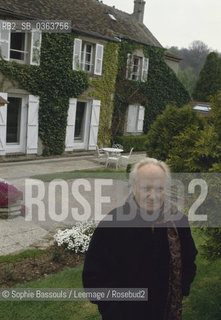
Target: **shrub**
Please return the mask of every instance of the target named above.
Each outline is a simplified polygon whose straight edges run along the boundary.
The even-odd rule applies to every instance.
[[[205,258],[209,260],[213,260],[220,259],[221,257],[221,228],[208,228],[204,230],[202,230],[205,235],[206,235],[207,239],[201,246],[203,250],[203,254]]]
[[[123,148],[125,152],[130,152],[131,148],[134,147],[134,151],[145,151],[146,149],[145,150],[146,135],[138,135],[136,136],[116,136],[115,139],[115,143],[119,143],[119,144],[123,145]]]
[[[207,215],[206,227],[200,229],[203,235],[204,239],[204,243],[202,244],[203,252],[204,257],[210,260],[215,260],[221,258],[221,231],[220,224],[221,220],[220,205],[221,183],[221,174],[213,173],[203,174],[202,173],[201,177],[207,184],[208,188],[208,192],[205,199],[203,203],[197,210],[197,214],[203,214]]]
[[[207,57],[204,65],[201,71],[200,72],[193,95],[194,99],[198,100],[199,101],[209,101],[209,97],[212,95],[216,94],[220,89],[221,91],[221,58],[220,58],[218,53],[216,52],[210,52]]]
[[[16,202],[17,200],[22,199],[23,195],[24,194],[15,187],[5,182],[1,181],[0,182],[0,207],[6,207]]]
[[[177,136],[173,138],[168,156],[167,163],[173,171],[178,172],[208,172],[210,168],[212,168],[213,164],[221,160],[221,147],[218,143],[218,137],[213,127],[207,125],[204,130],[199,130],[198,127],[189,127],[187,128]]]
[[[151,127],[147,135],[146,148],[148,156],[156,158],[165,161],[168,157],[168,155],[173,145],[173,141],[174,137],[179,136],[183,131],[189,127],[198,127],[200,131],[204,128],[205,124],[205,120],[201,117],[189,106],[185,106],[182,108],[178,108],[169,104],[165,110],[162,115],[158,116],[156,120]]]
[[[89,244],[94,231],[97,225],[93,222],[88,222],[86,223],[78,223],[71,228],[72,229],[59,230],[54,236],[55,242],[56,242],[58,246],[63,246],[63,247],[76,253],[81,252],[81,253],[85,253],[88,249]]]
[[[219,143],[221,143],[221,92],[220,90],[217,94],[212,97],[211,98],[210,103],[211,101],[212,110],[214,125],[215,130],[218,135],[219,139]]]

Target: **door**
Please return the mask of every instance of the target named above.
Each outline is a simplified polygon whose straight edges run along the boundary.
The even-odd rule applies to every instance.
[[[25,153],[26,145],[26,137],[27,115],[27,98],[19,96],[10,96],[9,94],[8,99],[9,103],[7,107],[6,128],[6,153]]]
[[[77,101],[75,119],[74,141],[74,149],[78,149],[87,150],[88,145],[89,125],[90,115],[91,109],[91,105],[89,102],[85,101]]]

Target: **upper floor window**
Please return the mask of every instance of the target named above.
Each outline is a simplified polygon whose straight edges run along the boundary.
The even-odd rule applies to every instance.
[[[147,80],[148,71],[149,63],[149,59],[147,58],[136,55],[128,54],[127,64],[127,68],[126,77],[128,80],[143,81],[143,82]]]
[[[103,51],[103,45],[99,44],[95,44],[83,41],[81,39],[75,38],[74,44],[73,57],[73,69],[76,70],[83,70],[97,75],[101,75],[102,73]]]
[[[83,43],[82,47],[81,56],[81,69],[85,71],[92,72],[93,62],[93,44]]]
[[[35,65],[39,65],[40,63],[41,37],[41,32],[32,30],[34,31],[28,33],[26,32],[12,32],[9,30],[2,28],[2,22],[0,19],[0,43],[1,55],[3,59],[9,61],[14,60],[21,63],[29,63]]]
[[[27,52],[26,50],[27,40],[27,34],[22,32],[14,32],[16,33],[11,33],[10,50],[10,59],[20,60],[25,61]]]

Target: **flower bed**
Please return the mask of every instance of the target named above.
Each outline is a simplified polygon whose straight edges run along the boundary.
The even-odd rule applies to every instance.
[[[80,252],[81,253],[85,253],[88,249],[89,244],[94,231],[97,225],[93,222],[88,222],[86,223],[78,223],[75,225],[70,229],[60,230],[55,234],[54,239],[58,246],[63,246],[63,247],[76,253]]]

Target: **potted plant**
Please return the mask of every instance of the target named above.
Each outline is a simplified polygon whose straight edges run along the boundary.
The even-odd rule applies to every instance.
[[[0,218],[4,218],[13,217],[19,215],[21,212],[21,201],[23,198],[23,193],[17,189],[17,188],[10,184],[4,181],[0,181]]]

